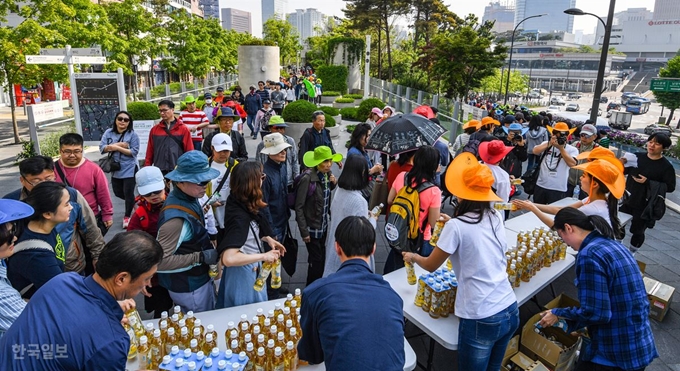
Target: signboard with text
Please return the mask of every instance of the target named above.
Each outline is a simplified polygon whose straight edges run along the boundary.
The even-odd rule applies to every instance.
[[[123,81],[119,81],[117,73],[78,73],[74,75],[75,79],[74,97],[78,99],[78,107],[80,115],[80,126],[79,131],[83,136],[85,141],[100,141],[102,134],[113,125],[116,113],[121,110],[121,103],[125,98],[119,95],[118,84],[123,84]]]
[[[680,92],[680,79],[666,78],[652,78],[650,84],[650,90],[654,92]]]

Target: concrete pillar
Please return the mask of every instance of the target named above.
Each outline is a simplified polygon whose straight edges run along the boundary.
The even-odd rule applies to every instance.
[[[412,88],[408,87],[407,86],[405,95],[406,97],[404,108],[404,112],[411,112],[413,109],[410,99],[411,94],[412,92]]]
[[[349,92],[352,92],[361,89],[361,77],[360,64],[362,56],[353,57],[352,63],[350,65],[350,58],[346,43],[339,43],[336,48],[333,59],[333,65],[343,65],[348,67],[348,73],[347,84]]]
[[[238,63],[239,69],[238,80],[240,85],[244,91],[248,91],[249,86],[257,86],[257,81],[262,81],[271,80],[278,81],[280,70],[279,59],[280,61],[280,51],[278,46],[264,46],[242,45],[238,47]]]

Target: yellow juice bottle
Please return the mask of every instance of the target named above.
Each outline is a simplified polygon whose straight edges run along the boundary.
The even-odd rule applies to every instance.
[[[207,333],[204,340],[203,344],[202,349],[205,354],[210,354],[212,351],[212,349],[217,347],[217,343],[215,339],[214,338],[212,333]]]
[[[280,259],[277,259],[271,272],[271,286],[273,289],[277,289],[281,287],[282,282],[281,275],[281,263]]]
[[[152,323],[147,323],[145,326],[145,334],[150,342],[153,337],[154,327]]]
[[[194,353],[198,353],[201,349],[199,345],[199,343],[197,339],[191,339],[189,345],[189,349]]]
[[[169,321],[168,311],[164,311],[161,313],[161,317],[158,322],[159,328],[160,326],[162,321],[170,322]]]
[[[191,335],[190,337],[188,329],[186,326],[181,328],[180,333],[179,344],[180,350],[183,350],[190,347]]]
[[[274,267],[274,263],[268,262],[263,262],[258,277],[257,277],[253,287],[255,291],[261,291],[265,285],[267,279],[271,272]]]
[[[251,343],[253,341],[252,336],[250,333],[246,333],[243,338],[242,340],[243,341],[239,343],[239,347],[243,350],[246,349],[247,343]]]
[[[173,309],[173,315],[176,314],[178,315],[178,320],[183,318],[184,316],[184,315],[181,310],[181,307],[179,305],[175,305]]]
[[[423,305],[424,297],[424,293],[426,284],[425,279],[426,281],[426,277],[423,273],[423,275],[421,275],[418,281],[417,293],[415,298],[414,303],[416,306],[420,307]]]
[[[138,350],[138,363],[140,367],[144,369],[148,369],[151,362],[151,358],[150,349],[146,335],[142,335],[139,340]]]
[[[252,342],[250,342],[246,344],[246,351],[245,351],[248,358],[248,361],[244,370],[246,371],[250,371],[254,370],[254,363],[256,355],[256,353],[254,349],[254,346]]]
[[[561,241],[559,248],[559,260],[563,260],[566,259],[567,246],[566,243],[562,242]]]
[[[145,333],[145,329],[142,321],[140,316],[138,312],[134,307],[127,312],[126,311],[125,315],[128,319],[129,325],[133,330],[137,339],[146,334]]]
[[[522,270],[520,279],[524,282],[529,282],[530,278],[530,266],[528,265],[529,259],[525,260],[520,258],[518,258],[518,263],[523,265],[522,266]]]
[[[429,277],[427,281],[427,284],[425,288],[423,300],[423,304],[421,307],[424,311],[429,312],[430,310],[431,301],[432,293],[432,286],[433,288],[435,282],[433,277]]]
[[[185,325],[191,332],[194,326],[195,320],[195,319],[193,311],[189,311],[186,314],[185,318],[184,316],[185,323]]]
[[[508,279],[511,286],[514,287],[517,277],[517,272],[515,264],[511,264],[510,267],[507,272],[508,276]]]
[[[257,315],[256,315],[258,319],[257,324],[259,324],[261,329],[263,328],[266,317],[262,308],[258,308],[257,311]]]
[[[201,336],[204,336],[205,334],[205,330],[200,319],[196,318],[194,321],[193,327],[191,329],[192,335],[195,328],[196,330],[197,328],[200,330]]]
[[[258,348],[262,347],[264,349],[268,348],[267,347],[267,340],[264,334],[259,334],[257,340],[257,346]]]
[[[442,317],[448,317],[449,315],[449,310],[448,306],[449,302],[449,297],[451,293],[451,289],[448,283],[444,282],[442,285],[442,291],[440,294],[440,308],[439,315]]]
[[[290,341],[293,341],[296,347],[301,337],[296,328],[294,327],[290,329],[289,336]]]
[[[289,320],[292,320],[292,317],[290,307],[285,307],[283,308],[284,324]]]
[[[196,339],[198,342],[200,347],[201,346],[202,346],[204,340],[202,335],[201,332],[200,328],[194,328],[192,336],[192,339]]]
[[[274,351],[274,356],[272,359],[272,366],[271,370],[274,371],[284,371],[285,367],[285,361],[283,355],[282,348],[277,346]]]
[[[269,366],[269,370],[272,370],[273,363],[274,359],[275,341],[270,339],[267,343],[266,353],[267,359],[267,363]]]
[[[174,327],[169,327],[171,328],[168,328],[166,337],[165,342],[165,354],[171,354],[172,347],[175,346],[179,346],[179,337],[175,334],[175,330]]]
[[[280,349],[285,349],[286,347],[286,341],[285,334],[283,331],[279,331],[277,335],[277,339],[275,343],[276,346],[282,348]]]
[[[293,371],[297,370],[298,360],[298,354],[293,341],[288,341],[286,347],[284,354],[284,371]]]
[[[161,334],[160,330],[154,330],[154,334],[149,346],[150,348],[150,353],[148,369],[154,370],[158,368],[158,367],[162,361],[162,359],[165,354],[164,349],[164,345],[161,339]]]
[[[447,259],[446,262],[446,266],[448,270],[452,271],[453,269],[453,267],[450,259]]]
[[[268,371],[267,368],[267,361],[264,347],[259,347],[255,358],[253,364],[254,365],[253,369],[256,371]]]
[[[441,292],[442,288],[441,284],[437,283],[436,282],[434,290],[431,292],[429,316],[433,318],[440,318],[441,301]]]
[[[232,354],[236,354],[240,353],[240,350],[239,343],[237,339],[233,339],[230,343],[230,350],[234,353]]]
[[[283,307],[281,303],[275,303],[274,315],[273,317],[274,319],[278,319],[278,316],[284,314],[283,309]]]
[[[417,277],[415,272],[414,263],[410,262],[404,262],[407,276],[407,281],[409,285],[415,285],[417,282]]]
[[[284,302],[284,308],[286,307],[290,308],[290,304],[293,299],[293,294],[289,293],[288,295],[287,293],[286,300]]]
[[[246,314],[242,314],[240,317],[240,320],[237,326],[239,328],[241,332],[249,332],[250,330],[250,325],[251,325],[248,320],[248,316]],[[245,324],[246,325],[245,329],[245,331],[243,325]]]
[[[179,317],[177,314],[173,314],[170,318],[170,322],[168,323],[168,327],[170,328],[174,328],[176,334],[179,334],[181,327],[179,327]]]
[[[167,337],[168,323],[167,321],[166,321],[161,321],[159,327],[159,329],[161,333],[161,339],[164,343]]]
[[[294,299],[297,303],[299,307],[300,306],[302,301],[301,294],[301,290],[298,288],[296,288],[294,293]]]

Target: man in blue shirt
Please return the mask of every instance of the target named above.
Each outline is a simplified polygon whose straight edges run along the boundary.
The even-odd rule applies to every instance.
[[[350,216],[341,221],[335,232],[335,251],[338,255],[342,264],[337,272],[325,278],[318,279],[304,290],[301,309],[301,317],[302,337],[298,345],[299,358],[313,364],[324,362],[327,370],[397,371],[403,369],[405,361],[404,340],[403,301],[382,276],[372,273],[369,267],[369,257],[375,252],[375,230],[365,217]]]
[[[163,254],[162,247],[149,235],[139,230],[116,235],[103,249],[96,266],[96,274],[85,278],[74,273],[59,274],[37,291],[19,317],[0,340],[0,370],[106,370],[119,371],[125,369],[130,342],[128,336],[121,323],[124,317],[123,304],[117,301],[133,298],[149,285]]]

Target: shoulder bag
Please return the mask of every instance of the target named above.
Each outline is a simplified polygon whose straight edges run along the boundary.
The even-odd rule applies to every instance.
[[[121,166],[120,162],[113,159],[114,152],[109,152],[107,156],[103,158],[99,159],[99,165],[102,170],[106,173],[110,173],[121,170]],[[116,143],[119,143],[125,135],[125,131],[119,138]]]

